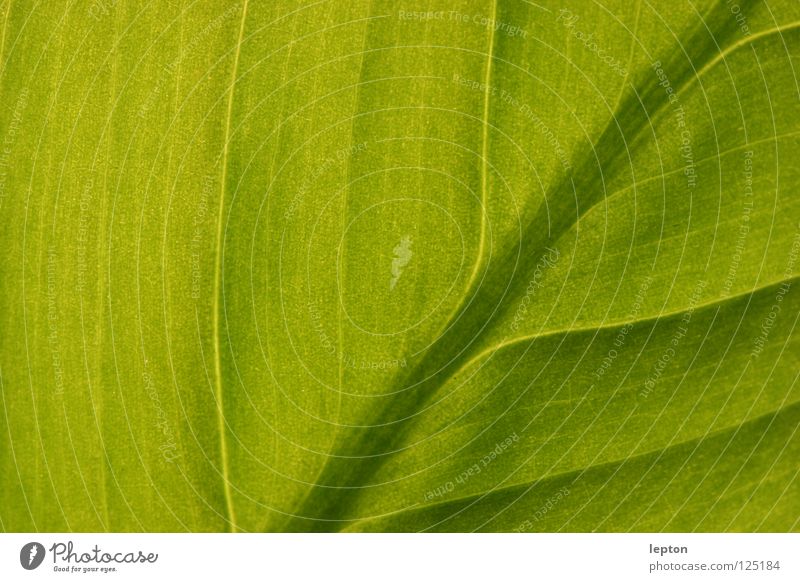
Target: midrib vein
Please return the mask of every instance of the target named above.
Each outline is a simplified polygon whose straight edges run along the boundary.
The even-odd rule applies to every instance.
[[[467,290],[471,287],[480,269],[483,259],[485,243],[486,220],[488,197],[488,177],[489,165],[488,160],[489,138],[489,122],[491,89],[490,85],[494,47],[495,29],[492,25],[489,29],[488,49],[483,83],[485,88],[484,93],[482,118],[483,122],[482,129],[481,162],[481,197],[480,230],[477,254],[474,267],[467,284]],[[494,0],[492,6],[492,22],[496,22],[497,10],[497,0]]]
[[[776,34],[782,36],[784,32],[790,32],[800,28],[800,21],[796,21],[780,26],[760,31],[742,38],[727,46],[701,67],[694,77],[691,77],[687,85],[691,84],[693,80],[697,80],[718,64],[723,61],[733,53],[738,50],[749,45],[752,45],[763,39]]]
[[[490,358],[496,353],[506,348],[555,336],[582,333],[596,333],[620,329],[631,324],[646,324],[651,325],[681,316],[688,313],[689,307],[685,306],[681,308],[639,319],[622,319],[611,322],[581,327],[558,328],[514,337],[486,348],[470,359],[449,375],[448,380],[455,377],[488,356]],[[722,307],[726,304],[769,290],[785,283],[794,284],[800,279],[800,275],[795,275],[787,278],[782,278],[724,297],[718,297],[694,306],[694,312],[701,313],[705,310]]]
[[[216,240],[213,304],[213,331],[215,382],[215,395],[217,402],[217,419],[220,442],[220,450],[224,495],[231,532],[236,532],[237,528],[229,475],[229,464],[224,413],[221,356],[221,333],[220,326],[222,259],[222,242],[230,133],[234,97],[234,93],[248,4],[248,0],[244,0],[229,89],[226,117],[223,150],[221,164],[221,181]]]
[[[3,59],[5,55],[5,45],[6,33],[11,10],[11,0],[8,0],[5,11],[3,15],[3,24],[2,35],[0,38],[0,78],[2,78],[5,68],[3,65]]]

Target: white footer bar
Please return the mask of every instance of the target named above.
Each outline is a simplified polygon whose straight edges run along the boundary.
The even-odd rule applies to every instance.
[[[188,576],[210,579],[323,580],[327,582],[393,582],[517,580],[599,580],[632,581],[706,580],[800,581],[800,534],[377,534],[1,534],[0,539],[0,580],[148,580],[186,580]]]

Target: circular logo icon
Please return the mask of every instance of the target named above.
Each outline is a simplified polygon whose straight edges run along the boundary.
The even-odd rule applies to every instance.
[[[20,562],[23,568],[27,570],[32,570],[41,565],[45,557],[45,549],[43,545],[37,542],[30,542],[23,546],[20,552]]]

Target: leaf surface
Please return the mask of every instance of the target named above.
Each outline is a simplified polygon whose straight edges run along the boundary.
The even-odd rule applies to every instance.
[[[800,524],[798,346],[800,250],[800,87],[795,66],[800,48],[800,6],[788,1],[720,2],[585,2],[369,1],[124,3],[97,0],[69,3],[4,3],[0,57],[0,187],[3,251],[0,255],[0,466],[0,527],[7,531],[796,531]]]

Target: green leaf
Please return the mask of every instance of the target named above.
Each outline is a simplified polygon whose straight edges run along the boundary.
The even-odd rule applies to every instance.
[[[0,65],[0,219],[4,223],[0,259],[0,528],[8,531],[796,531],[800,528],[799,271],[800,267],[800,85],[795,67],[800,49],[800,5],[789,0],[672,3],[481,1],[319,1],[138,3],[90,0],[71,3],[4,3]]]

